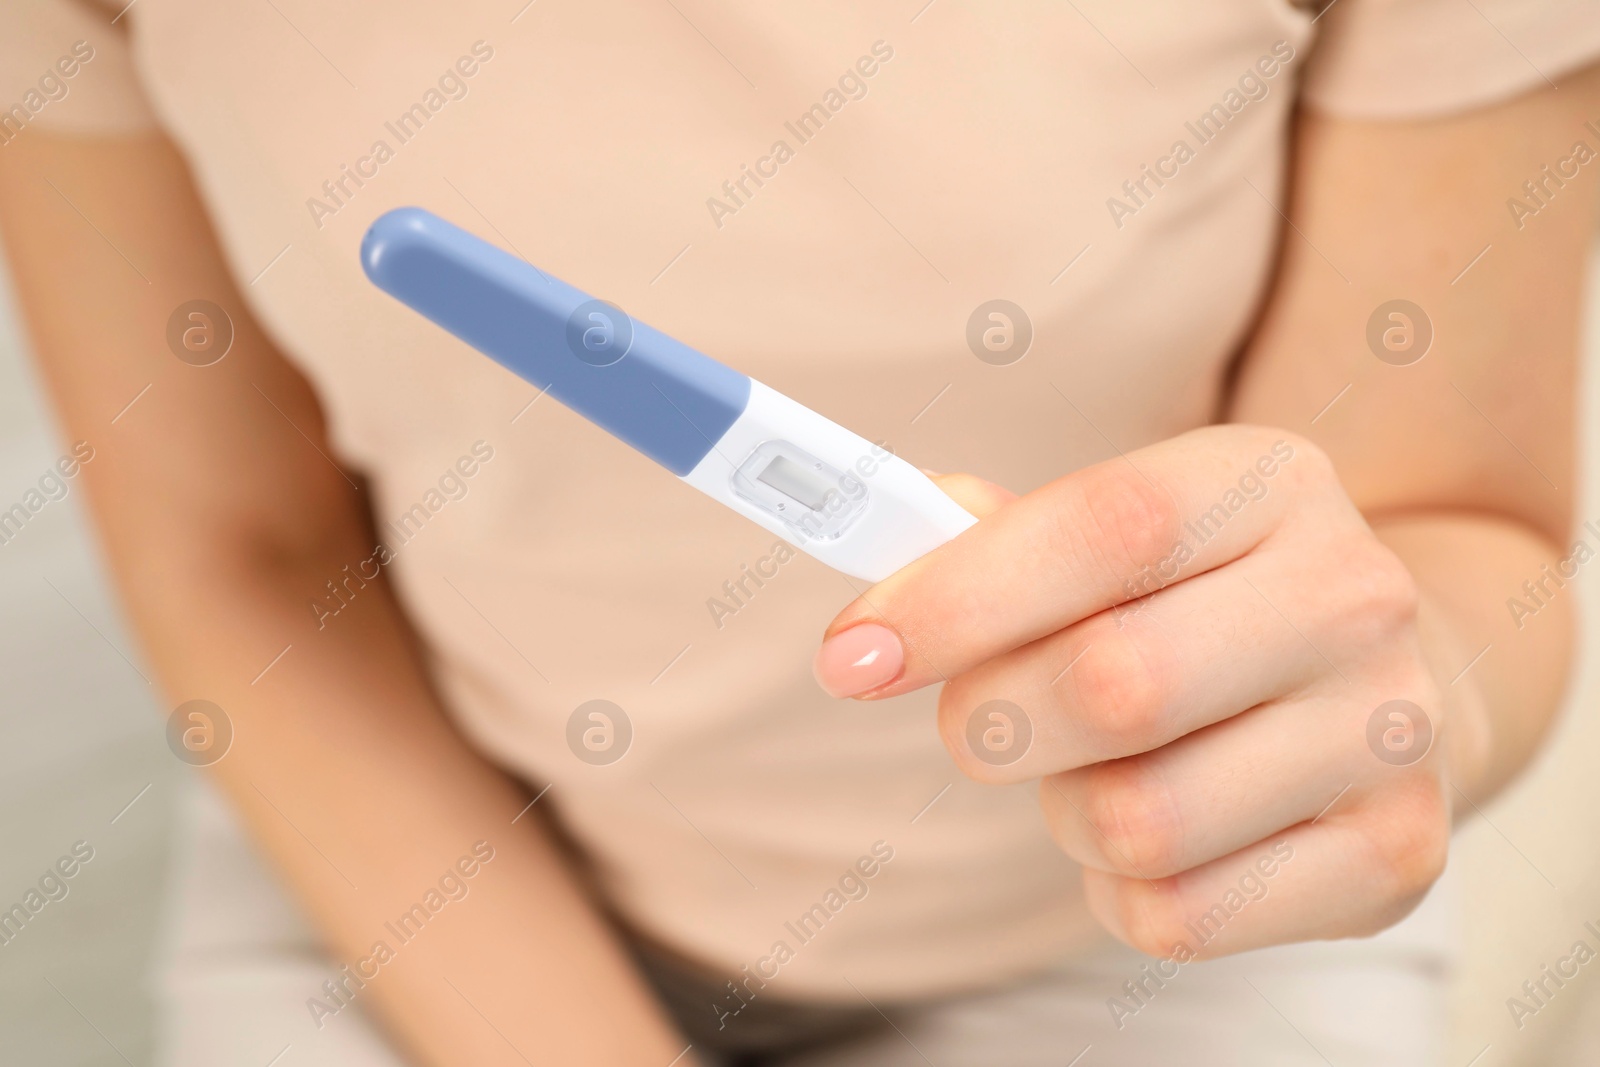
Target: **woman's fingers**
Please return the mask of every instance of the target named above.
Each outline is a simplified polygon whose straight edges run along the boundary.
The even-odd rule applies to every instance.
[[[858,625],[824,643],[814,656],[813,671],[822,688],[839,697],[869,691],[897,678],[903,671],[906,660],[904,643],[898,634],[882,624],[870,622]],[[924,469],[923,473],[965,510],[980,519],[986,518],[1017,498],[1015,493],[976,476],[964,473],[942,474]]]
[[[1092,912],[1118,939],[1158,959],[1209,958],[1291,941],[1367,935],[1389,926],[1410,912],[1442,872],[1449,845],[1449,805],[1440,780],[1428,775],[1406,775],[1358,803],[1345,798],[1315,823],[1303,823],[1212,862],[1170,878],[1145,879],[1086,869],[1086,896]]]
[[[828,641],[863,623],[872,629],[848,638],[850,655],[835,655],[825,646],[816,663],[819,682],[836,696],[893,695],[965,673],[976,665],[1096,613],[1241,556],[1259,544],[1284,518],[1289,497],[1308,472],[1325,473],[1326,462],[1310,458],[1311,446],[1273,431],[1232,426],[1202,429],[1069,475],[1005,505],[963,535],[875,586],[838,616],[828,630]],[[852,666],[864,657],[880,669],[860,674]],[[887,678],[884,663],[897,667]]]
[[[1153,750],[1189,733],[1306,686],[1327,670],[1316,646],[1340,651],[1338,597],[1299,606],[1293,627],[1258,591],[1275,588],[1270,576],[1282,566],[1265,554],[1256,554],[1127,605],[1116,607],[984,663],[946,684],[939,698],[940,732],[961,771],[978,780],[997,783],[1018,781]],[[1010,715],[1016,728],[1010,736],[985,731],[996,715]]]
[[[1133,878],[1159,879],[1204,865],[1336,808],[1354,808],[1403,772],[1373,757],[1365,738],[1366,714],[1344,694],[1331,691],[1307,699],[1279,702],[1254,709],[1154,751],[1048,776],[1041,782],[1040,803],[1053,836],[1064,852],[1085,866]]]

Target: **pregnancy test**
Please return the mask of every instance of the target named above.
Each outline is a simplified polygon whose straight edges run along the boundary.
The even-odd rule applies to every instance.
[[[915,467],[777,391],[534,268],[527,262],[420,208],[399,208],[376,219],[362,240],[361,261],[368,278],[383,290],[718,501],[841,572],[875,583],[966,530],[977,521]]]

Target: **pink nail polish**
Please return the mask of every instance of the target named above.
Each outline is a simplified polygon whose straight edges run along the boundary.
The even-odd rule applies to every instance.
[[[904,652],[898,635],[891,629],[875,623],[862,623],[828,638],[817,651],[813,664],[814,675],[820,686],[831,695],[838,698],[852,697],[883,686],[900,676],[904,665]]]

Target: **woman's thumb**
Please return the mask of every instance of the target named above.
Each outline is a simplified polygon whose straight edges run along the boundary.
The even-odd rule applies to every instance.
[[[1015,498],[1017,494],[977,476],[964,473],[944,474],[924,470],[937,486],[967,511],[980,519],[984,518]]]

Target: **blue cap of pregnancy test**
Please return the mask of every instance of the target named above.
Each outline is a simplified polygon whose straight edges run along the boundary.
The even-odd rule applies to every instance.
[[[681,476],[694,468],[745,409],[750,393],[749,378],[539,270],[523,260],[422,209],[408,206],[379,216],[362,239],[361,259],[366,275],[380,288],[609,432]]]

